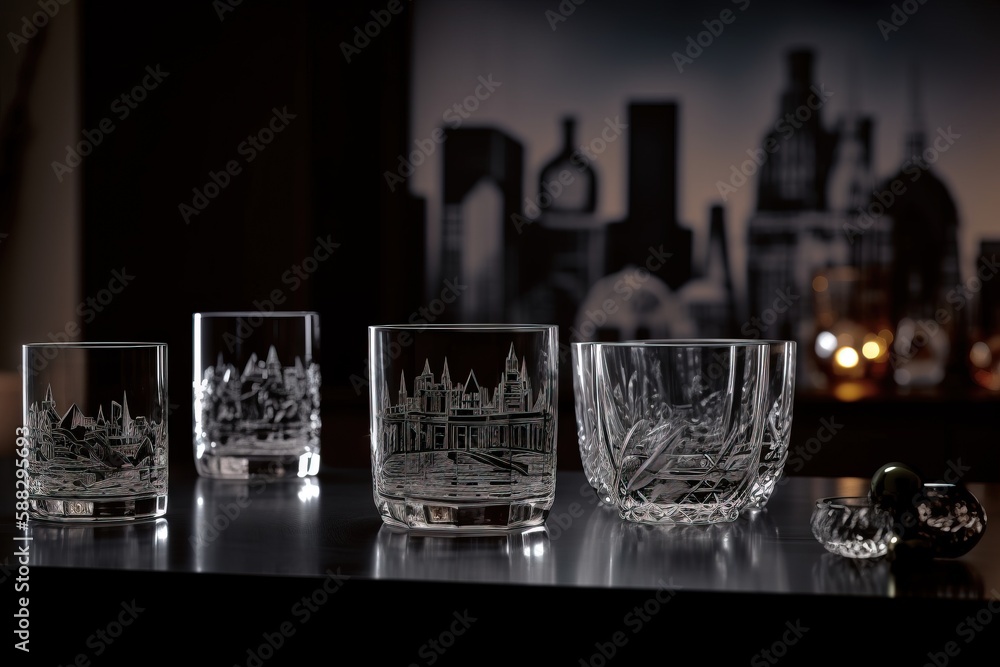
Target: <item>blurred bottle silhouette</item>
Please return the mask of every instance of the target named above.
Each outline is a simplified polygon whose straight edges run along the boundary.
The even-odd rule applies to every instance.
[[[574,116],[563,116],[562,121],[562,145],[558,154],[545,163],[539,174],[538,193],[538,206],[545,214],[554,213],[594,213],[596,205],[597,178],[587,155],[575,148],[576,120]]]
[[[704,264],[699,269],[700,275],[687,283],[679,290],[680,298],[687,304],[699,336],[707,338],[725,338],[737,336],[735,301],[725,229],[725,214],[723,206],[719,204],[713,204],[710,208],[708,247]]]

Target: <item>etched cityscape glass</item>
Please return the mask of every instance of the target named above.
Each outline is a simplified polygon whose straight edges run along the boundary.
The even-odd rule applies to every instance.
[[[23,428],[28,460],[28,519],[67,522],[117,522],[153,519],[166,514],[168,485],[168,442],[167,345],[160,343],[79,342],[23,344]]]
[[[552,505],[555,491],[558,386],[558,333],[556,325],[479,325],[406,325],[369,327],[371,445],[375,504],[385,524],[394,527],[435,531],[484,531],[514,529],[542,525]]]
[[[315,475],[319,471],[321,426],[320,403],[321,378],[319,353],[320,337],[319,315],[314,312],[249,312],[195,313],[193,326],[194,454],[197,471],[201,476],[232,479],[302,477]]]
[[[593,347],[599,447],[598,475],[602,477],[622,518],[635,522],[661,524],[705,524],[734,521],[749,504],[758,473],[766,411],[769,345],[759,341],[658,341],[595,343]]]

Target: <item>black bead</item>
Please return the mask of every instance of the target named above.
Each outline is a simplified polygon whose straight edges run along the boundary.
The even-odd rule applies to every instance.
[[[923,479],[920,473],[912,467],[900,462],[891,462],[882,466],[876,471],[871,480],[870,498],[873,503],[885,510],[898,514],[909,510],[912,506],[913,501],[921,492],[923,485]]]

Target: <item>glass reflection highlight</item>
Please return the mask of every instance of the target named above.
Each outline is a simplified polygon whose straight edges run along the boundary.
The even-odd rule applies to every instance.
[[[62,567],[92,567],[133,570],[168,570],[168,547],[169,531],[167,519],[161,518],[153,521],[118,523],[107,525],[59,525],[36,522],[29,522],[28,534],[31,538],[31,565]]]
[[[259,572],[261,543],[280,546],[280,557],[275,557],[269,571],[275,573],[320,571],[319,556],[321,544],[320,506],[321,486],[315,477],[271,480],[265,478],[238,480],[199,478],[195,484],[189,545],[193,551],[195,570],[199,572]]]
[[[787,568],[780,551],[770,550],[776,557],[768,559],[761,557],[766,542],[777,540],[777,527],[767,512],[745,515],[732,522],[704,525],[646,525],[622,520],[614,508],[602,506],[595,508],[588,518],[583,542],[586,548],[577,561],[577,582],[591,586],[595,581],[608,586],[645,586],[649,584],[649,563],[662,563],[660,573],[687,588],[718,590],[769,588],[779,591],[791,590]]]
[[[473,582],[510,582],[536,584],[555,583],[555,569],[548,532],[544,526],[500,534],[453,535],[414,533],[383,526],[379,530],[375,546],[374,577],[384,579],[410,579]]]

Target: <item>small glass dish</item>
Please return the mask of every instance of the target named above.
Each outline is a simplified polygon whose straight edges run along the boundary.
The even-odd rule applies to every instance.
[[[887,556],[897,538],[893,529],[893,518],[891,514],[874,506],[867,497],[827,497],[816,500],[811,519],[812,533],[827,551],[845,557],[859,559],[877,559]]]

